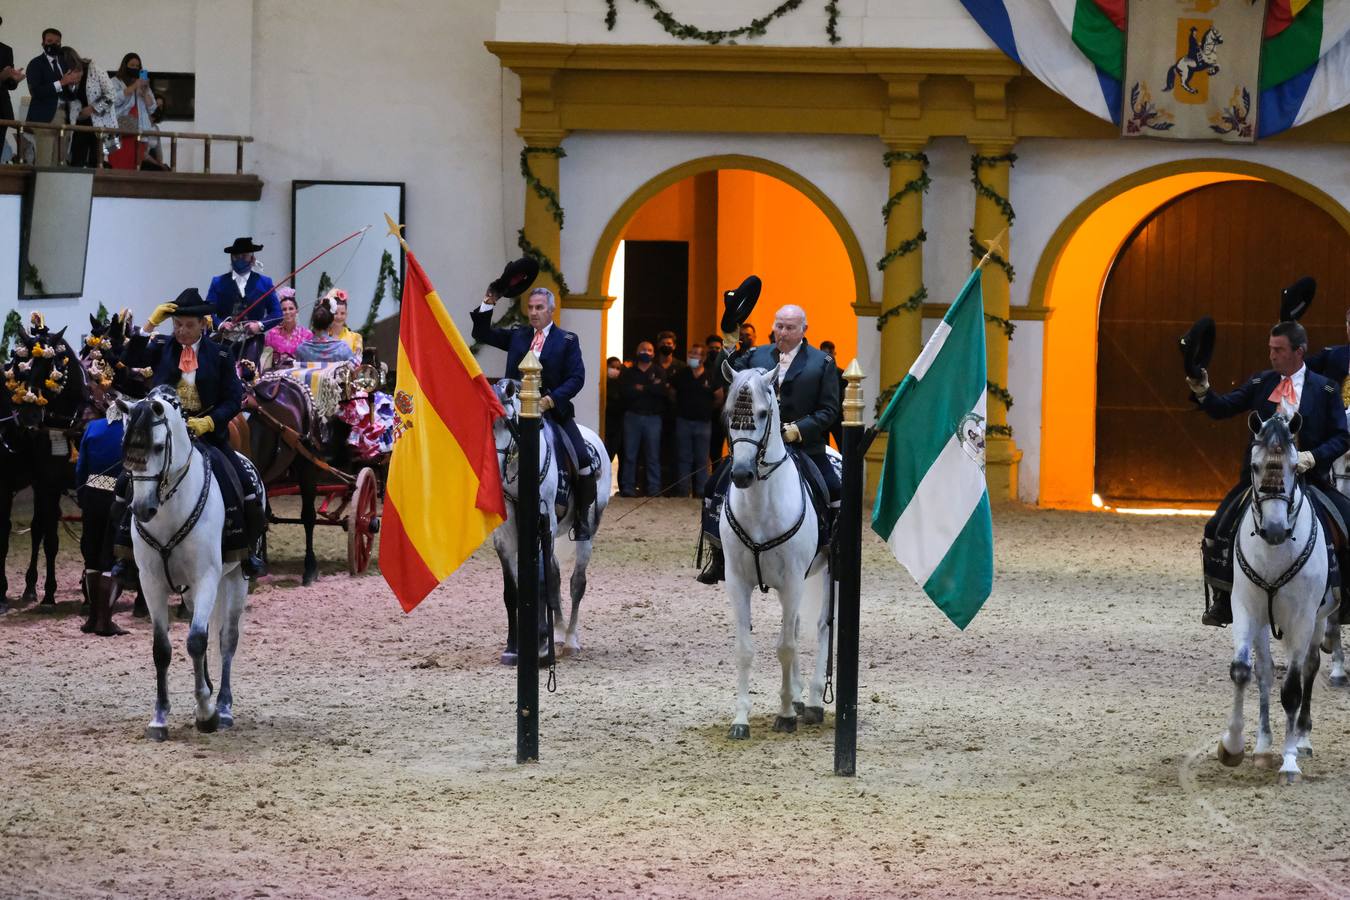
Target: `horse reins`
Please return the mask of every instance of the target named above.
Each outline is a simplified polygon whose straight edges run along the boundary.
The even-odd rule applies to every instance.
[[[1241,540],[1236,542],[1236,559],[1242,571],[1254,585],[1267,593],[1268,618],[1273,636],[1278,640],[1283,638],[1282,630],[1275,623],[1273,612],[1273,599],[1276,593],[1299,573],[1310,558],[1319,533],[1318,516],[1315,510],[1310,510],[1311,532],[1301,553],[1287,569],[1273,582],[1268,582],[1254,570],[1243,553]],[[1294,496],[1282,493],[1262,495],[1254,484],[1250,489],[1254,522],[1259,527],[1264,527],[1258,510],[1263,501],[1285,499],[1292,511],[1291,521],[1296,522],[1307,494],[1298,488],[1296,483],[1297,507],[1294,506]]]

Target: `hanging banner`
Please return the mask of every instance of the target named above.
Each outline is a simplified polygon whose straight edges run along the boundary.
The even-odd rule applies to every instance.
[[[1257,103],[1263,30],[1266,8],[1265,0],[1130,0],[1128,13],[1122,125],[1123,136],[1252,143],[1257,132]]]

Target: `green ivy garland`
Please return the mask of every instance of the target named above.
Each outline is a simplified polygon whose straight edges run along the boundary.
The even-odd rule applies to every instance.
[[[385,296],[387,282],[392,285],[391,296],[401,298],[401,287],[392,254],[386,249],[382,256],[375,289],[365,322],[358,331],[365,342],[371,339],[376,322],[378,311]]]
[[[982,246],[976,239],[973,227],[969,231],[969,242],[972,255],[977,260],[982,259],[987,253],[990,257],[990,261],[1003,269],[1010,283],[1015,280],[1015,272],[1010,262],[998,252]]]
[[[1011,167],[1015,165],[1018,156],[1011,152],[1006,154],[991,156],[972,154],[971,159],[972,183],[975,187],[977,194],[990,200],[996,204],[1010,225],[1016,216],[1011,202],[980,179],[979,172],[980,168],[1006,163]]]
[[[1006,154],[987,156],[976,153],[971,156],[972,183],[978,195],[991,201],[998,207],[1010,228],[1015,218],[1015,211],[1009,199],[1000,194],[981,179],[979,172],[980,168],[1006,163],[1011,167],[1015,165],[1018,155],[1010,152]],[[1010,284],[1015,280],[1015,271],[1009,260],[995,250],[985,248],[977,241],[973,227],[969,232],[969,243],[972,256],[977,259],[983,259],[987,254],[990,262],[1002,268]],[[992,381],[987,381],[987,391],[1009,410],[1013,407],[1014,397],[1008,389]],[[985,312],[985,321],[998,325],[1009,339],[1014,335],[1016,325],[1009,319]],[[1011,438],[1014,430],[1008,425],[989,425],[986,430],[987,434],[1001,435]]]
[[[921,229],[914,237],[904,241],[899,245],[891,250],[877,262],[876,267],[883,271],[896,260],[918,249],[927,239],[926,231]]]
[[[43,282],[39,271],[37,267],[31,263],[25,264],[23,279],[24,283],[32,286],[34,295],[45,295],[47,291]]]
[[[710,44],[719,44],[743,37],[759,37],[765,34],[769,25],[801,5],[802,0],[785,0],[767,15],[754,19],[747,25],[727,30],[705,30],[679,21],[656,0],[632,0],[653,12],[653,17],[669,35],[680,40],[699,41]],[[617,0],[606,0],[607,10],[605,19],[607,30],[613,30],[617,21]],[[831,36],[831,43],[837,43],[836,36],[832,30],[838,14],[837,9],[832,12],[827,29]],[[836,4],[834,0],[826,5],[827,13]]]
[[[874,414],[874,418],[879,418],[885,410],[901,382],[896,382],[880,392],[875,402]]]
[[[22,324],[22,320],[17,310],[10,310],[5,319],[2,333],[0,333],[0,360],[8,359],[12,340],[19,336],[19,331]]]
[[[1014,403],[1012,394],[1006,388],[991,380],[987,380],[986,384],[988,393],[1004,403],[1006,409],[1011,409]]]
[[[528,159],[530,154],[548,155],[560,159],[566,156],[566,152],[561,147],[527,146],[522,149],[520,156],[520,171],[527,185],[539,198],[544,200],[550,213],[560,228],[564,227],[564,213],[558,193],[535,176],[530,167]]]
[[[883,330],[885,323],[892,317],[903,312],[907,312],[919,309],[927,298],[928,294],[925,287],[921,285],[911,296],[901,303],[884,310],[877,316],[876,326],[878,331]]]
[[[918,177],[907,182],[894,194],[889,198],[883,209],[883,222],[888,224],[891,211],[909,193],[926,193],[932,182],[928,174],[929,159],[925,153],[909,151],[888,151],[883,156],[884,166],[889,169],[897,162],[920,162],[922,171]]]
[[[883,156],[883,163],[888,169],[898,162],[919,162],[922,168],[919,176],[907,182],[890,197],[882,209],[883,223],[888,224],[892,212],[906,196],[912,193],[925,194],[932,183],[928,173],[929,160],[925,153],[910,151],[888,151]],[[925,285],[921,285],[904,301],[883,311],[877,318],[876,325],[878,331],[882,330],[889,319],[898,314],[919,309],[928,296]],[[926,233],[921,227],[917,234],[890,251],[877,263],[877,268],[883,271],[895,260],[917,249],[926,239]]]
[[[842,41],[837,28],[839,16],[838,0],[829,0],[826,4],[827,21],[826,30],[830,45],[836,45]]]
[[[95,317],[101,325],[107,325],[110,321],[110,314],[103,302],[100,302]]]
[[[325,269],[320,275],[316,296],[316,300],[323,297],[334,286],[333,281]]]
[[[524,255],[533,259],[539,264],[540,270],[552,277],[559,289],[559,294],[565,298],[570,292],[564,276],[547,254],[529,240],[523,227],[518,230],[517,241],[518,247]]]

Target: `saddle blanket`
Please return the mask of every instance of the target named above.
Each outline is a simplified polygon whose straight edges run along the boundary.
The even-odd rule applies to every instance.
[[[314,412],[322,421],[336,415],[343,397],[348,378],[355,367],[351,362],[333,363],[296,363],[291,366],[274,370],[268,373],[267,377],[284,377],[296,382],[308,389],[314,405]]]

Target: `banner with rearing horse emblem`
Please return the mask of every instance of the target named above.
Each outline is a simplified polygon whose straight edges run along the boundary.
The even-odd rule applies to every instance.
[[[1255,139],[1260,58],[1266,4],[1261,0],[1131,0],[1128,9],[1127,40],[1122,128],[1124,137],[1150,136],[1177,140],[1217,140],[1250,144]]]

